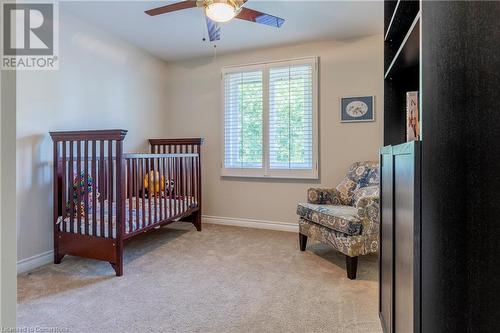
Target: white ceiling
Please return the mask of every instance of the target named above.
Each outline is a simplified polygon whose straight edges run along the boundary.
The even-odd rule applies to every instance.
[[[221,31],[222,39],[216,43],[218,53],[225,53],[312,41],[325,40],[341,40],[383,33],[383,1],[272,1],[250,0],[244,6],[284,18],[286,23],[279,29],[241,20],[233,20],[222,25]],[[203,10],[198,8],[189,9],[153,17],[146,15],[145,10],[178,1],[109,1],[88,2],[67,2],[61,3],[62,10],[61,15],[67,10],[89,22],[98,26],[167,61],[172,61],[213,55],[213,45],[209,42]],[[203,38],[208,38],[204,43]]]

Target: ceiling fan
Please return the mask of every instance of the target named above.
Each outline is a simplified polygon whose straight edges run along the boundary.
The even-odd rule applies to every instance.
[[[204,8],[210,41],[215,41],[220,40],[220,27],[218,23],[227,22],[235,18],[280,28],[285,21],[284,19],[244,7],[243,7],[247,0],[188,0],[148,10],[144,12],[151,16],[159,15],[175,11],[193,8]]]

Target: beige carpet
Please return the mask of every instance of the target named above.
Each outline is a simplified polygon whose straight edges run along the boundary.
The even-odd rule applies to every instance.
[[[377,311],[377,256],[360,257],[358,269],[358,280],[347,280],[344,268],[344,256],[320,244],[310,244],[304,253],[298,250],[297,234],[291,233],[210,225],[204,225],[203,232],[197,232],[189,224],[177,224],[148,234],[126,245],[124,277],[116,278],[110,264],[67,256],[61,265],[48,265],[18,278],[18,327],[54,327],[71,332],[350,332],[380,332],[380,326]]]

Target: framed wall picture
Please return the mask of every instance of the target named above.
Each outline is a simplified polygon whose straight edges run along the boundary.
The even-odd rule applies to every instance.
[[[341,118],[341,122],[368,122],[375,121],[374,96],[361,96],[357,97],[342,97],[340,102]]]

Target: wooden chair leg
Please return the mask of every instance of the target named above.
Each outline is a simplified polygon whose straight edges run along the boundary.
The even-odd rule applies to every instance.
[[[347,277],[352,280],[356,279],[357,267],[358,261],[358,257],[351,257],[346,255],[346,263]]]
[[[305,251],[306,249],[307,241],[308,237],[307,236],[300,233],[299,234],[299,243],[300,251]]]

